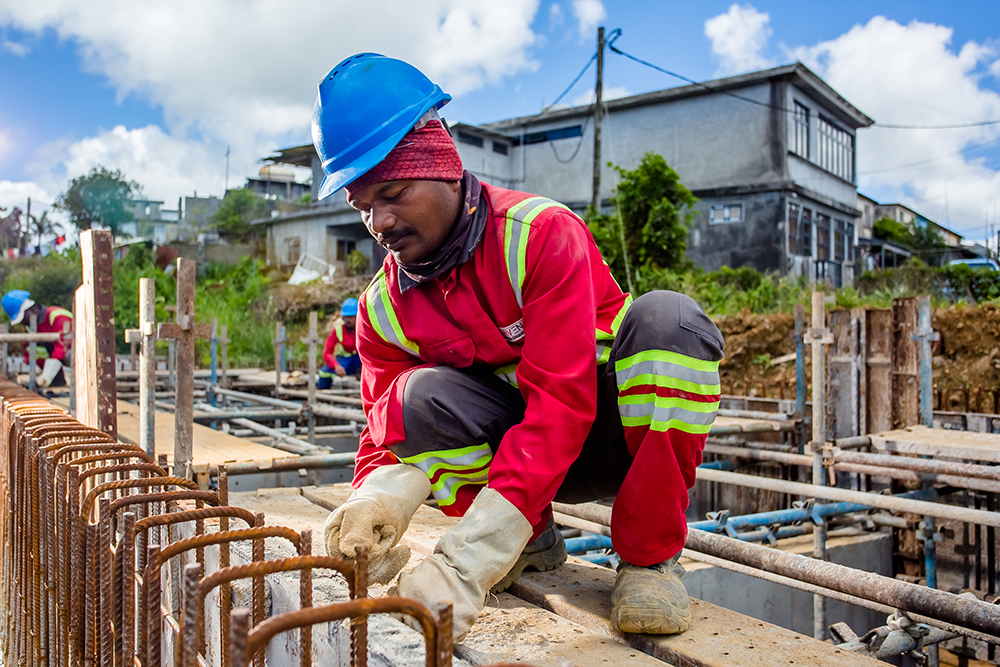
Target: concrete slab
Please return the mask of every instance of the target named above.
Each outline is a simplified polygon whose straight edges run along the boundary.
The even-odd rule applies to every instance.
[[[617,644],[677,666],[726,667],[745,665],[798,664],[803,665],[831,664],[876,667],[878,661],[842,651],[810,637],[698,600],[692,599],[695,620],[688,632],[678,636],[660,637],[619,633],[610,627],[610,599],[615,577],[615,571],[571,557],[570,561],[556,571],[547,573],[527,572],[508,591],[534,607],[549,611],[583,631],[585,637],[559,633],[562,641],[605,647]],[[443,515],[435,509],[424,506],[418,510],[403,541],[417,554],[430,554],[438,539],[458,520]],[[502,636],[523,621],[519,613],[490,618],[488,607],[467,639],[476,650],[487,653],[488,662],[496,662],[495,656],[489,655],[496,636]],[[347,484],[303,489],[303,497],[332,508],[345,501],[351,492]],[[609,643],[593,645],[593,636]],[[499,609],[504,609],[506,594],[502,594]],[[479,635],[489,627],[489,637]],[[536,621],[531,627],[536,630],[540,627]],[[521,646],[514,634],[512,642]]]

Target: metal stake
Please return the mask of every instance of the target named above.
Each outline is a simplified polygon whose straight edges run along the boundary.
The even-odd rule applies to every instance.
[[[808,333],[812,349],[812,440],[809,444],[813,454],[812,484],[824,486],[823,447],[826,441],[826,367],[826,350],[824,346],[833,343],[832,333],[825,327],[825,311],[824,292],[817,291],[812,293],[812,327]],[[826,599],[820,595],[813,595],[814,637],[822,641],[826,635]],[[822,561],[826,560],[826,523],[821,519],[814,528],[813,535],[814,539],[813,558]]]
[[[140,278],[139,293],[140,308],[139,329],[130,329],[125,332],[126,341],[134,345],[140,343],[139,371],[140,393],[140,444],[146,453],[155,458],[155,388],[156,384],[155,371],[156,367],[155,352],[156,333],[155,326],[155,283],[153,279]]]
[[[308,442],[315,444],[315,435],[316,420],[315,415],[317,367],[316,359],[317,345],[322,341],[318,336],[318,319],[316,311],[311,311],[309,319],[309,336],[301,341],[309,345],[308,385]]]

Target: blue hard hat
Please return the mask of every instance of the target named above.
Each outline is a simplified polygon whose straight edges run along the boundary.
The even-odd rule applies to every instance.
[[[25,313],[34,303],[30,298],[30,293],[24,290],[11,290],[0,299],[0,304],[5,312],[10,317],[12,325],[20,323]]]
[[[325,175],[317,196],[322,200],[356,179],[381,162],[427,111],[443,107],[452,98],[413,66],[403,61],[372,53],[361,53],[350,57],[338,64],[319,84],[312,120],[312,138]]]
[[[358,300],[354,298],[348,298],[343,303],[341,309],[341,316],[348,317],[356,316],[358,311]]]

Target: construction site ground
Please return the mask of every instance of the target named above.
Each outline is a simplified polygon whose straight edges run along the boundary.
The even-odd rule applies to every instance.
[[[720,368],[724,391],[733,383],[746,383],[735,387],[734,392],[761,395],[760,383],[765,381],[769,396],[776,396],[781,382],[786,386],[786,398],[794,398],[795,384],[795,321],[792,313],[760,315],[745,311],[739,314],[715,320],[725,338],[725,355]],[[933,376],[936,385],[947,387],[981,388],[985,391],[1000,388],[1000,306],[987,304],[980,307],[958,306],[933,310],[932,326],[940,334],[940,342],[934,345]],[[805,355],[806,377],[811,377],[811,362],[808,348]],[[809,327],[808,315],[804,327]]]

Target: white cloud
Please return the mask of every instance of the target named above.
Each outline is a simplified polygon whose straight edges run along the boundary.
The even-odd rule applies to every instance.
[[[997,71],[998,63],[994,49],[970,41],[957,49],[952,45],[952,28],[914,21],[905,26],[883,17],[876,17],[833,40],[789,52],[815,70],[852,103],[879,123],[915,125],[958,124],[1000,118],[1000,95],[981,85],[981,71]],[[929,130],[868,129],[859,131],[857,149],[860,190],[866,194],[897,199],[936,221],[981,238],[984,218],[994,212],[1000,190],[1000,175],[985,162],[983,151],[956,154],[970,147],[1000,139],[1000,126],[990,126],[959,129]]]
[[[13,42],[4,37],[2,40],[3,48],[8,51],[20,57],[25,57],[31,50],[27,43],[23,42]]]
[[[14,182],[7,180],[0,180],[0,209],[7,209],[7,213],[1,215],[7,215],[14,206],[26,211],[28,198],[32,199],[32,213],[46,209],[53,203],[55,197],[49,192],[32,182]]]
[[[561,7],[558,3],[553,3],[549,8],[549,17],[550,25],[553,27],[561,25],[565,19],[563,11]]]
[[[603,88],[602,97],[605,101],[629,96],[633,94],[628,88],[621,86]],[[595,91],[591,89],[582,93],[571,101],[571,106],[577,106],[591,104],[595,101]]]
[[[0,26],[37,34],[47,30],[76,45],[85,69],[106,79],[121,98],[137,94],[163,110],[168,128],[157,137],[152,128],[116,129],[72,145],[79,155],[54,170],[70,172],[88,159],[116,158],[129,177],[145,182],[148,196],[169,200],[191,192],[191,186],[222,192],[224,145],[233,145],[232,185],[257,170],[254,162],[278,146],[308,142],[310,117],[318,80],[342,59],[359,51],[373,51],[412,62],[452,95],[461,95],[512,74],[537,68],[529,53],[538,38],[530,28],[538,9],[538,0],[513,0],[503,3],[482,3],[465,0],[428,0],[418,3],[390,0],[359,3],[342,0],[305,0],[292,4],[260,0],[178,0],[168,3],[122,3],[115,0],[51,0],[47,2],[0,3]],[[165,155],[141,152],[154,147],[166,151],[173,174],[164,166],[154,167]],[[40,178],[52,178],[49,170],[35,165]],[[184,192],[160,188],[186,187]]]
[[[0,161],[4,160],[4,155],[10,151],[14,146],[13,140],[11,138],[11,130],[0,130]]]
[[[720,60],[717,75],[723,76],[771,67],[772,61],[764,56],[763,52],[772,33],[769,23],[769,14],[759,12],[750,5],[742,7],[734,3],[727,12],[706,20],[704,30],[706,36],[710,39],[712,52]]]
[[[603,3],[599,0],[573,0],[572,11],[578,22],[579,32],[581,40],[593,39],[596,40],[596,29],[599,25],[607,16]]]

